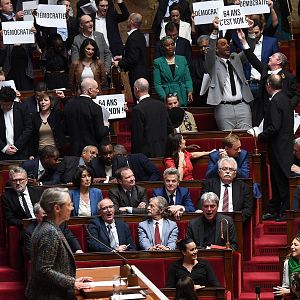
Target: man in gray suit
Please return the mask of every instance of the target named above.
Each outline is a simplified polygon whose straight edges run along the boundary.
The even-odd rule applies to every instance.
[[[112,57],[111,53],[102,33],[94,31],[94,27],[92,19],[89,15],[83,15],[80,19],[80,23],[79,25],[81,33],[75,36],[72,46],[71,51],[71,58],[72,62],[79,59],[79,54],[81,45],[86,38],[91,38],[95,41],[99,49],[99,58],[103,61],[105,65],[106,73],[109,74],[112,61]]]
[[[148,214],[149,219],[145,221],[139,223],[138,228],[138,235],[140,247],[143,250],[159,251],[160,250],[176,250],[176,243],[178,236],[178,228],[176,222],[170,220],[166,218],[167,214],[168,206],[167,200],[163,196],[158,196],[150,199],[149,204],[147,208]]]
[[[249,129],[249,125],[252,126],[251,111],[249,104],[253,99],[253,97],[243,71],[243,65],[246,61],[245,53],[230,53],[230,47],[228,41],[224,38],[217,40],[219,24],[218,23],[218,19],[215,19],[213,23],[214,29],[209,40],[209,47],[206,55],[205,64],[207,71],[210,76],[211,80],[208,92],[207,103],[208,104],[215,106],[214,111],[215,117],[219,130],[230,130],[234,128],[241,129]],[[248,30],[249,35],[254,34],[251,26]]]

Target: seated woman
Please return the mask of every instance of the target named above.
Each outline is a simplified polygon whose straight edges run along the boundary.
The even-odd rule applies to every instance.
[[[193,280],[196,289],[207,287],[219,287],[220,285],[210,265],[207,261],[197,257],[198,250],[193,240],[189,238],[181,240],[177,243],[178,248],[182,254],[182,259],[179,260],[172,263],[169,269],[168,273],[168,277],[166,285],[167,288],[175,288],[179,279],[188,276]]]
[[[186,149],[186,142],[181,134],[177,133],[171,133],[168,137],[166,147],[166,152],[164,157],[164,161],[165,168],[177,168],[179,172],[180,176],[180,180],[194,180],[192,175],[193,171],[193,167],[191,159],[195,159],[210,154],[213,150],[209,151],[197,152],[188,152]]]
[[[179,279],[177,283],[176,288],[175,300],[197,300],[198,298],[197,294],[195,290],[195,286],[193,280],[188,276],[187,276]]]
[[[169,35],[161,39],[161,46],[163,51],[163,56],[155,59],[154,62],[153,78],[154,84],[155,89],[160,99],[164,101],[168,93],[177,93],[180,104],[180,106],[186,107],[189,102],[190,104],[193,100],[193,85],[188,65],[185,56],[175,55],[175,45],[174,41]]]
[[[91,78],[97,81],[99,90],[101,94],[101,87],[106,78],[105,67],[104,63],[99,59],[99,50],[97,45],[95,41],[89,38],[84,40],[80,48],[79,59],[73,62],[70,67],[69,76],[69,85],[75,95],[80,93],[80,85],[83,79],[87,78]]]
[[[195,120],[192,114],[193,113],[187,112],[189,111],[184,111],[183,121],[181,125],[179,127],[179,132],[198,132],[197,126],[195,122]],[[175,107],[179,107],[179,102],[178,97],[176,93],[169,93],[166,97],[166,104],[168,111]]]
[[[38,99],[39,110],[40,111],[32,114],[32,139],[30,155],[31,155],[31,159],[38,156],[40,151],[46,146],[50,145],[55,147],[59,149],[63,146],[64,142],[63,125],[63,116],[62,112],[56,105],[56,108],[54,107],[55,99],[46,92],[41,92]]]
[[[79,166],[73,178],[73,185],[77,188],[73,189],[70,189],[69,193],[75,209],[71,212],[73,216],[92,216],[98,214],[98,208],[97,206],[99,201],[103,199],[102,193],[100,189],[90,187],[93,181],[93,172],[91,168],[87,166],[83,165]]]
[[[294,273],[299,273],[300,271],[300,236],[298,236],[293,239],[291,246],[291,251],[284,263],[283,272],[282,286],[280,286],[274,287],[274,296],[279,296],[284,297],[290,294],[291,292],[291,284],[292,280],[291,280],[293,272]]]

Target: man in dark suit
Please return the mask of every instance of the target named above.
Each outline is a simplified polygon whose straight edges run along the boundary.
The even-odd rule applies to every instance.
[[[102,108],[93,101],[96,97],[99,91],[97,82],[93,79],[89,78],[85,78],[81,84],[81,95],[72,99],[66,106],[64,112],[64,117],[67,133],[69,134],[72,147],[72,155],[80,156],[83,148],[87,145],[91,145],[98,146],[108,134],[109,130],[107,126],[104,126]]]
[[[237,169],[236,178],[249,178],[250,173],[249,160],[249,155],[247,151],[241,149],[241,144],[240,140],[238,136],[234,134],[230,134],[224,138],[222,144],[222,149],[219,149],[209,154],[209,159],[208,166],[206,174],[206,178],[218,177],[218,164],[219,159],[226,157],[231,157],[235,159],[237,163]]]
[[[169,119],[167,110],[163,102],[150,97],[149,92],[149,84],[147,80],[143,78],[139,78],[134,85],[134,92],[137,99],[139,99],[138,105],[134,106],[132,113],[132,148],[131,146],[132,153],[142,153],[149,157],[162,157],[165,153],[165,147],[168,134],[173,131],[172,125]]]
[[[104,198],[98,203],[99,211],[99,216],[94,217],[89,223],[88,228],[87,240],[89,251],[96,252],[111,252],[111,248],[116,250],[120,252],[125,251],[132,251],[136,250],[136,247],[132,240],[130,230],[127,224],[118,218],[116,220],[114,217],[115,211],[113,202],[108,198]],[[104,243],[107,247],[104,246],[94,239],[93,237],[99,240]]]
[[[226,242],[229,242],[233,250],[236,251],[238,247],[235,227],[233,221],[231,217],[222,214],[217,212],[219,203],[219,199],[217,195],[213,192],[209,192],[202,195],[201,200],[202,205],[201,207],[203,214],[196,218],[190,221],[187,228],[187,237],[191,238],[195,243],[199,247],[204,248],[209,247],[215,245],[221,246],[225,246]],[[229,241],[227,241],[226,236],[226,230],[228,226],[229,237]],[[221,227],[223,227],[223,232],[221,232]]]
[[[128,33],[129,35],[125,45],[124,51],[122,56],[115,56],[113,62],[115,66],[120,68],[126,72],[129,72],[129,79],[132,92],[134,97],[133,87],[135,81],[139,78],[148,78],[149,76],[147,64],[146,53],[146,42],[144,34],[140,30],[142,23],[142,16],[137,13],[131,13],[128,19],[127,27],[129,31]]]
[[[252,213],[252,199],[250,199],[249,188],[247,184],[242,181],[236,179],[237,168],[237,164],[234,158],[230,157],[226,157],[218,160],[218,172],[219,178],[212,178],[205,180],[203,189],[202,190],[203,193],[208,192],[213,192],[220,198],[218,211],[223,212],[242,211],[243,221],[244,223],[251,217]],[[198,204],[198,208],[201,208],[201,204],[199,200]]]
[[[159,5],[156,12],[152,25],[152,29],[155,34],[156,34],[157,38],[159,38],[161,29],[162,22],[165,21],[165,22],[169,21],[170,17],[169,12],[169,7],[170,1],[166,0],[159,0]],[[181,9],[181,20],[187,22],[191,23],[191,12],[188,1],[184,0],[180,0],[178,1],[171,1],[171,4],[175,2],[177,2],[178,7]]]
[[[192,56],[192,48],[190,42],[186,39],[178,36],[178,25],[171,21],[166,24],[165,29],[166,35],[171,37],[174,41],[175,45],[175,55],[180,55],[185,57],[189,65],[191,64]],[[158,41],[156,45],[155,58],[156,58],[160,57],[164,55],[162,51],[162,46],[160,41]]]
[[[22,166],[26,171],[28,175],[28,182],[33,185],[54,185],[60,183],[60,177],[57,169],[59,162],[59,152],[57,148],[53,146],[48,145],[41,150],[40,157],[32,160],[27,160],[22,163]]]
[[[123,43],[120,34],[118,24],[127,20],[129,16],[129,13],[125,3],[121,0],[116,2],[116,6],[118,6],[120,13],[117,12],[111,0],[96,0],[95,2],[98,9],[97,13],[92,14],[91,16],[94,22],[94,27],[97,32],[101,32],[104,36],[105,40],[109,47],[113,57],[122,55],[123,51]]]
[[[14,8],[11,0],[1,0],[0,3],[0,18],[1,22],[12,21],[19,21],[23,20],[24,12],[21,10],[15,13],[14,12]],[[16,1],[14,1],[14,4],[16,4]],[[15,6],[16,8],[16,5]]]
[[[58,172],[60,177],[60,183],[66,184],[72,182],[73,177],[78,167],[84,165],[89,165],[92,159],[96,158],[98,155],[98,150],[96,146],[89,145],[85,147],[84,147],[82,151],[81,157],[71,156],[64,156],[58,168]]]
[[[16,160],[27,159],[29,155],[29,141],[31,137],[32,129],[32,125],[30,116],[22,104],[14,101],[16,97],[16,92],[12,88],[8,86],[3,86],[0,91],[0,152],[0,160]]]
[[[184,212],[194,212],[195,210],[190,194],[189,190],[184,187],[179,187],[179,173],[177,169],[173,168],[169,168],[164,171],[163,175],[164,181],[164,187],[154,189],[152,195],[153,197],[160,196],[164,197],[167,201],[169,205],[168,208],[169,213],[179,220],[183,213]]]
[[[122,213],[145,214],[148,203],[147,190],[143,187],[136,185],[135,179],[134,175],[132,171],[129,167],[124,167],[117,170],[115,174],[118,184],[117,186],[110,189],[109,192],[109,198],[113,201],[115,208],[116,213]]]
[[[46,215],[43,209],[41,208],[40,203],[35,203],[33,210],[36,220],[36,222],[32,222],[23,230],[22,234],[22,238],[24,246],[24,250],[27,257],[30,259],[31,253],[31,239],[33,232],[39,223],[43,221],[44,216],[46,216]],[[66,222],[61,223],[59,226],[67,241],[73,253],[83,253],[83,252],[77,239],[69,229]]]
[[[278,73],[277,75],[268,76],[266,88],[268,93],[271,97],[270,103],[264,122],[263,132],[258,135],[258,140],[263,143],[267,143],[268,147],[268,154],[270,165],[270,170],[272,193],[272,199],[268,204],[268,213],[262,216],[264,220],[272,219],[276,219],[276,221],[282,221],[286,219],[284,214],[285,210],[289,209],[289,183],[288,178],[290,175],[293,158],[294,130],[293,132],[294,120],[293,106],[290,99],[282,89],[283,83],[283,79]]]
[[[36,217],[34,215],[33,207],[35,203],[39,202],[42,192],[40,189],[29,186],[27,186],[28,180],[26,171],[20,167],[12,167],[9,172],[9,179],[12,187],[5,190],[3,197],[3,205],[5,218],[9,225],[13,225],[22,228],[22,219],[32,218]]]
[[[263,64],[255,55],[250,49],[244,35],[240,34],[239,37],[244,50],[245,55],[252,66],[261,74],[261,78],[257,97],[253,103],[252,110],[253,126],[259,126],[259,125],[265,116],[268,110],[269,104],[270,106],[269,96],[265,88],[268,77],[272,74],[278,74],[282,77],[283,81],[282,89],[287,95],[290,99],[294,108],[298,104],[300,100],[300,96],[297,90],[297,82],[296,77],[286,70],[285,69],[288,63],[287,58],[283,53],[278,52],[273,54],[269,59],[268,64]],[[249,42],[252,37],[248,37]]]
[[[122,157],[126,161],[126,165],[131,168],[134,174],[136,181],[159,181],[161,177],[161,174],[157,167],[150,161],[148,157],[141,153],[131,154],[127,154],[127,151],[123,145],[118,144],[114,146],[114,155],[118,157]]]

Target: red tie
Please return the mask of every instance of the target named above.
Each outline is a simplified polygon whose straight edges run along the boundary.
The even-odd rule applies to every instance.
[[[156,222],[155,229],[154,239],[155,245],[160,244],[161,244],[161,242],[159,230],[159,226],[158,224],[160,223]]]
[[[224,212],[228,212],[229,208],[229,199],[228,190],[228,186],[227,184],[223,186],[225,186],[225,189],[223,197],[223,204],[222,211]]]

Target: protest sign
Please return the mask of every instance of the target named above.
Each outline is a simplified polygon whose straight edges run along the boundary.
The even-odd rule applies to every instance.
[[[193,8],[195,15],[195,25],[212,23],[215,17],[218,16],[218,12],[219,8],[223,7],[223,1],[205,1],[203,2],[199,2],[193,3]]]
[[[6,44],[21,44],[34,43],[35,41],[34,33],[31,30],[33,26],[33,22],[31,21],[19,21],[17,22],[2,22],[3,38],[3,43]]]
[[[225,6],[219,9],[219,30],[235,29],[242,28],[248,28],[249,26],[247,20],[246,22],[246,17],[244,13],[242,12],[242,8],[238,5],[231,5],[229,6]]]
[[[240,0],[240,7],[241,7],[244,14],[246,15],[257,14],[270,13],[270,9],[268,5],[268,0]]]
[[[33,21],[34,19],[32,13],[37,7],[36,1],[25,1],[27,2],[23,2],[23,9],[24,15],[23,20],[26,21]]]
[[[97,96],[97,98],[93,101],[97,104],[106,108],[109,112],[110,113],[109,120],[114,119],[126,118],[126,113],[124,108],[125,100],[124,94],[112,94],[108,95],[103,95]]]
[[[0,89],[5,86],[9,86],[10,87],[15,91],[16,91],[16,88],[14,80],[10,80],[6,81],[0,81]]]
[[[40,4],[37,8],[37,12],[36,21],[38,25],[46,27],[48,27],[67,28],[66,17],[66,6],[64,5],[47,5]]]

